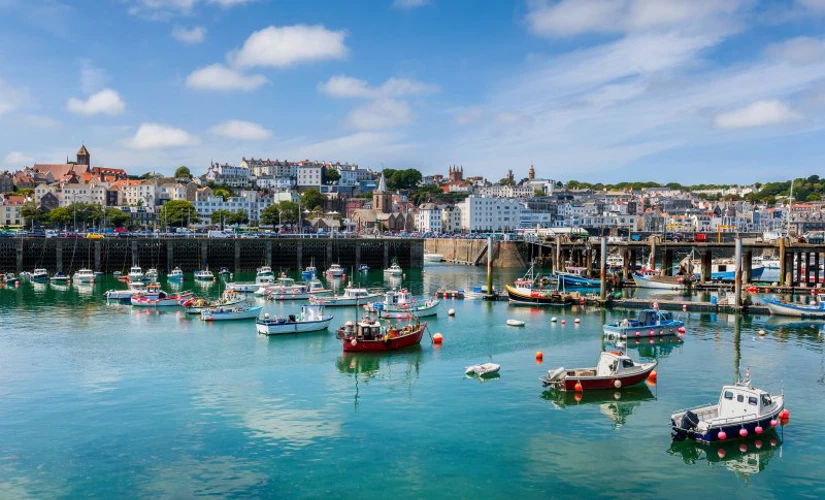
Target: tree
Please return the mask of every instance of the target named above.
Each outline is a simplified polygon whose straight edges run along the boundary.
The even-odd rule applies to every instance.
[[[184,227],[190,222],[197,222],[198,218],[197,213],[193,204],[186,200],[172,200],[163,205],[159,213],[159,221],[163,224],[171,226]]]
[[[416,169],[397,170],[391,169],[385,169],[383,172],[386,180],[388,189],[393,190],[409,190],[416,189],[419,185],[423,178],[422,174]]]
[[[130,215],[116,208],[109,207],[104,210],[104,214],[107,225],[113,227],[123,227],[130,222],[131,218]]]
[[[69,223],[73,221],[73,215],[71,211],[68,207],[59,207],[52,210],[48,213],[48,220],[50,224],[54,227],[62,227]]]
[[[34,195],[34,189],[30,188],[19,188],[15,187],[14,190],[15,194],[22,196],[26,198],[31,197]]]
[[[34,201],[29,201],[24,204],[21,208],[21,214],[23,217],[26,225],[30,225],[33,221],[38,221],[41,215],[39,208]]]
[[[288,224],[292,224],[297,223],[300,209],[297,203],[290,201],[280,201],[277,205],[279,215],[281,223]]]
[[[324,178],[323,182],[327,184],[332,184],[340,179],[340,173],[337,169],[333,168],[325,168],[323,171],[323,178]]]
[[[225,201],[233,195],[230,189],[224,186],[218,186],[213,189],[214,196],[219,196]]]
[[[188,167],[182,165],[175,170],[174,176],[176,179],[183,178],[192,178],[192,175]]]
[[[226,223],[229,223],[229,220],[233,213],[228,210],[222,209],[214,211],[210,215],[210,219],[212,223],[216,225],[220,224],[221,229],[223,230]]]
[[[231,225],[238,225],[247,224],[249,221],[248,213],[243,210],[237,210],[230,213],[229,218],[228,216],[227,222]]]
[[[261,215],[261,223],[265,225],[272,226],[276,226],[279,222],[279,210],[278,205],[273,204],[266,207],[262,210]]]
[[[410,199],[417,205],[425,202],[430,201],[436,196],[442,194],[442,190],[438,186],[431,184],[422,186],[410,195]]]
[[[503,178],[498,181],[498,185],[505,186],[515,186],[515,181],[508,177],[504,177],[506,178]]]
[[[319,208],[323,208],[327,199],[325,195],[321,193],[318,189],[314,188],[310,188],[305,191],[302,195],[302,206],[306,209],[313,210]]]

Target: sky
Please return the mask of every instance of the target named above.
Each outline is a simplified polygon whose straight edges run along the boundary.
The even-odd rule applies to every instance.
[[[822,174],[825,152],[825,0],[410,0],[0,0],[0,170],[64,160],[85,143],[96,166],[169,173],[182,164],[201,174],[212,161],[239,164],[242,157],[349,162],[372,168],[416,168],[427,174],[446,173],[449,165],[464,165],[465,175],[483,175],[495,181],[512,169],[517,179],[525,177],[532,163],[539,178],[601,182],[636,180],[693,183],[747,183]]]

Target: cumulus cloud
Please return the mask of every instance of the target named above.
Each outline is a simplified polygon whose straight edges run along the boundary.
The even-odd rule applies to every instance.
[[[765,53],[770,57],[797,64],[805,64],[825,61],[825,44],[822,39],[800,36],[767,47]]]
[[[228,55],[228,59],[235,65],[243,67],[286,67],[304,62],[343,59],[347,56],[348,50],[345,44],[346,32],[342,31],[331,31],[320,25],[295,25],[281,27],[271,26],[251,34],[240,49]]]
[[[183,43],[191,45],[195,45],[203,42],[207,31],[205,27],[200,26],[196,26],[188,29],[180,26],[175,26],[172,31],[172,37]]]
[[[386,98],[401,97],[411,95],[419,95],[436,93],[440,90],[438,86],[413,80],[400,78],[390,78],[378,87],[371,87],[366,81],[344,75],[332,76],[328,81],[319,84],[319,90],[329,96],[343,98]]]
[[[392,4],[393,7],[403,9],[410,9],[427,5],[430,3],[430,0],[394,0]]]
[[[228,120],[211,127],[209,130],[212,134],[233,139],[249,141],[260,141],[268,138],[272,135],[271,131],[256,123],[242,120]]]
[[[350,127],[360,130],[378,130],[395,128],[409,123],[412,118],[412,114],[406,102],[392,99],[379,99],[353,109],[348,115],[347,122]]]
[[[76,114],[91,115],[100,114],[115,115],[122,114],[125,110],[125,104],[117,92],[108,88],[100,91],[90,96],[85,100],[73,97],[67,101],[67,110]]]
[[[259,74],[247,74],[237,70],[218,64],[213,64],[193,71],[186,79],[186,86],[190,88],[201,90],[224,91],[231,91],[235,90],[246,91],[251,91],[256,89],[268,82],[267,78]]]
[[[800,119],[801,115],[793,110],[783,102],[776,100],[760,100],[741,108],[717,115],[714,120],[715,125],[720,128],[731,129],[755,127],[779,124]]]
[[[168,148],[195,145],[199,143],[199,139],[195,136],[182,129],[164,125],[151,123],[144,123],[138,129],[133,137],[126,140],[125,143],[130,148],[142,150]]]
[[[24,153],[17,151],[13,151],[8,153],[3,160],[3,166],[8,167],[19,168],[31,165],[35,161],[33,157]]]
[[[26,99],[27,95],[25,91],[12,86],[0,78],[0,116],[19,107],[23,104]]]

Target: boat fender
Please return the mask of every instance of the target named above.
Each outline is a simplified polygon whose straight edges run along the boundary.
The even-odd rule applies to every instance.
[[[357,341],[355,338],[352,338],[350,342],[350,343],[352,346],[356,346],[358,342]]]
[[[548,372],[548,380],[554,380],[556,379],[565,372],[565,368],[564,367],[560,367],[555,370]]]

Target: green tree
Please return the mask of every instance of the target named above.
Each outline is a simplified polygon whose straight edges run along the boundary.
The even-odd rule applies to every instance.
[[[415,169],[398,170],[390,169],[385,169],[384,173],[387,183],[388,190],[412,190],[417,188],[423,178],[421,172]]]
[[[498,185],[505,186],[515,186],[515,183],[516,184],[514,180],[509,178],[510,177],[506,177],[504,178],[503,178],[498,181]]]
[[[190,222],[197,222],[198,218],[197,213],[193,204],[187,200],[173,200],[164,204],[161,208],[159,214],[159,220],[162,224],[170,226],[184,227]]]
[[[230,213],[229,218],[228,216],[227,222],[231,225],[240,225],[247,224],[249,221],[248,213],[243,210],[237,210]]]
[[[21,208],[21,214],[23,217],[26,225],[30,225],[34,222],[38,222],[42,214],[39,208],[34,201],[30,201],[25,203]]]
[[[192,178],[192,175],[188,167],[182,165],[175,170],[174,176],[176,179],[183,178]]]
[[[223,209],[214,211],[210,215],[210,219],[212,224],[219,225],[223,231],[225,224],[231,223],[229,221],[233,213],[228,210]]]
[[[312,210],[324,207],[327,197],[315,188],[310,188],[305,191],[302,195],[302,206],[306,209]]]
[[[323,171],[323,182],[327,184],[332,184],[340,179],[340,173],[337,169],[333,168],[325,168]]]
[[[58,207],[48,212],[48,220],[51,226],[56,227],[63,227],[73,221],[73,215],[70,209],[66,207]]]
[[[262,210],[261,215],[261,222],[263,225],[274,226],[279,223],[279,212],[278,205],[274,204],[266,207]]]
[[[293,224],[297,223],[300,209],[297,203],[290,201],[282,201],[276,204],[281,223],[286,224]]]
[[[232,193],[230,189],[224,186],[218,186],[213,189],[214,196],[219,196],[225,201],[231,197],[232,197]]]
[[[131,219],[130,215],[117,208],[109,207],[104,210],[105,220],[107,225],[113,227],[124,227],[129,223]]]
[[[31,197],[34,195],[34,189],[30,188],[19,188],[15,187],[14,190],[15,194],[26,197],[26,198]]]

